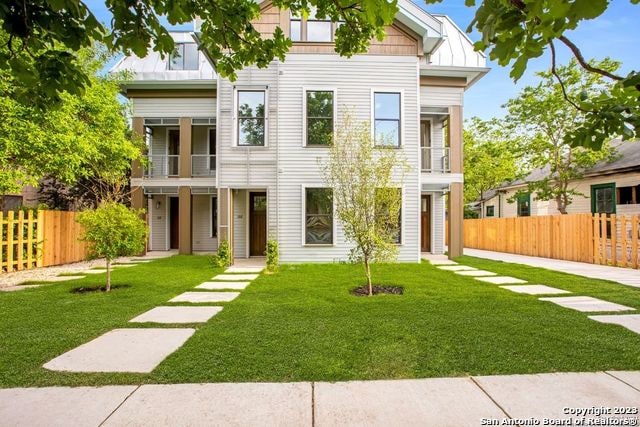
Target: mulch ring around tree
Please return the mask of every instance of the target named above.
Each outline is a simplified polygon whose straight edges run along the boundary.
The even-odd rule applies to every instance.
[[[384,285],[373,285],[372,290],[374,295],[382,294],[399,295],[403,295],[404,288],[400,286]],[[353,295],[358,296],[369,296],[369,291],[368,286],[364,285],[353,289],[349,292]]]
[[[106,285],[97,285],[95,286],[79,287],[71,289],[69,293],[80,294],[90,293],[97,292],[106,292]],[[113,291],[119,289],[128,288],[132,287],[129,285],[112,285],[109,291]]]

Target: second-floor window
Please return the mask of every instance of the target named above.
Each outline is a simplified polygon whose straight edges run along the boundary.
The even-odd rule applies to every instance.
[[[238,137],[237,144],[240,146],[265,146],[265,91],[245,90],[239,90],[237,93],[237,121]]]
[[[334,128],[334,91],[306,91],[306,145],[311,146],[325,146],[331,144]]]
[[[401,94],[397,92],[375,92],[373,97],[374,107],[373,116],[374,114],[374,139],[377,146],[400,147],[401,117],[400,110]]]
[[[329,18],[317,18],[314,9],[312,9],[308,17],[305,18],[291,14],[290,27],[290,37],[292,41],[297,42],[303,41],[312,42],[332,42],[336,26]]]
[[[179,43],[181,44],[176,44],[174,53],[169,54],[168,69],[173,70],[199,70],[199,52],[196,43]]]

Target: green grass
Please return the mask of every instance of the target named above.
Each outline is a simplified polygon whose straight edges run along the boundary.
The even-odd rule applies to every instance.
[[[78,374],[50,372],[40,367],[43,363],[113,328],[130,327],[129,319],[212,277],[216,273],[205,256],[178,256],[113,272],[114,284],[130,284],[110,294],[98,293],[81,295],[69,293],[70,288],[100,283],[104,275],[13,293],[0,293],[0,387],[25,386],[192,382],[337,380],[429,377],[617,369],[640,369],[640,336],[619,326],[602,324],[589,320],[586,315],[468,278],[437,269],[426,263],[374,266],[375,282],[405,286],[404,296],[353,297],[348,291],[363,281],[360,267],[341,264],[285,265],[278,274],[261,276],[207,324],[194,325],[198,330],[190,340],[149,374]],[[470,265],[591,296],[599,297],[640,309],[640,289],[538,269],[465,257],[459,260]]]

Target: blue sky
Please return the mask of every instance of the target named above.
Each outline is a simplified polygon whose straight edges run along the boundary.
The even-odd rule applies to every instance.
[[[632,6],[629,0],[612,0],[606,12],[596,20],[582,22],[578,29],[567,34],[581,49],[585,57],[601,59],[607,56],[622,62],[622,72],[627,74],[630,70],[640,70],[640,33],[638,27],[640,23],[640,6]],[[524,86],[534,84],[536,80],[535,71],[547,70],[550,65],[550,56],[547,51],[542,57],[530,61],[527,71],[516,85],[509,76],[509,68],[503,68],[489,60],[487,65],[492,69],[486,76],[467,91],[465,99],[465,117],[478,116],[485,119],[504,115],[501,105],[510,98],[516,96]],[[474,9],[466,7],[463,0],[445,0],[440,3],[427,5],[419,0],[413,0],[429,12],[449,15],[464,31],[473,18]],[[99,20],[109,23],[110,15],[104,4],[104,0],[88,0],[87,3]],[[570,58],[570,53],[563,46],[557,45],[559,63],[566,63]],[[478,39],[478,35],[473,33],[469,36],[474,41]],[[182,26],[177,29],[189,29],[189,26]]]

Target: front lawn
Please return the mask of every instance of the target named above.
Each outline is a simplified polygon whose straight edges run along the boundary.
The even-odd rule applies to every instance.
[[[183,347],[170,356],[152,374],[74,374],[46,371],[40,366],[54,357],[116,327],[131,327],[127,320],[212,277],[215,272],[206,257],[178,256],[113,272],[114,284],[130,284],[109,294],[70,294],[69,289],[101,281],[101,275],[67,283],[0,295],[0,387],[10,386],[241,381],[289,381],[440,377],[445,376],[620,369],[640,369],[640,336],[619,326],[602,324],[589,320],[585,314],[538,301],[536,297],[512,293],[492,285],[436,269],[427,263],[374,266],[374,280],[380,284],[405,286],[404,296],[353,297],[348,290],[362,283],[361,267],[341,264],[287,265],[278,274],[261,276],[206,324],[195,326],[199,329]],[[466,264],[573,291],[577,295],[595,296],[640,309],[640,289],[533,268],[463,257]]]

